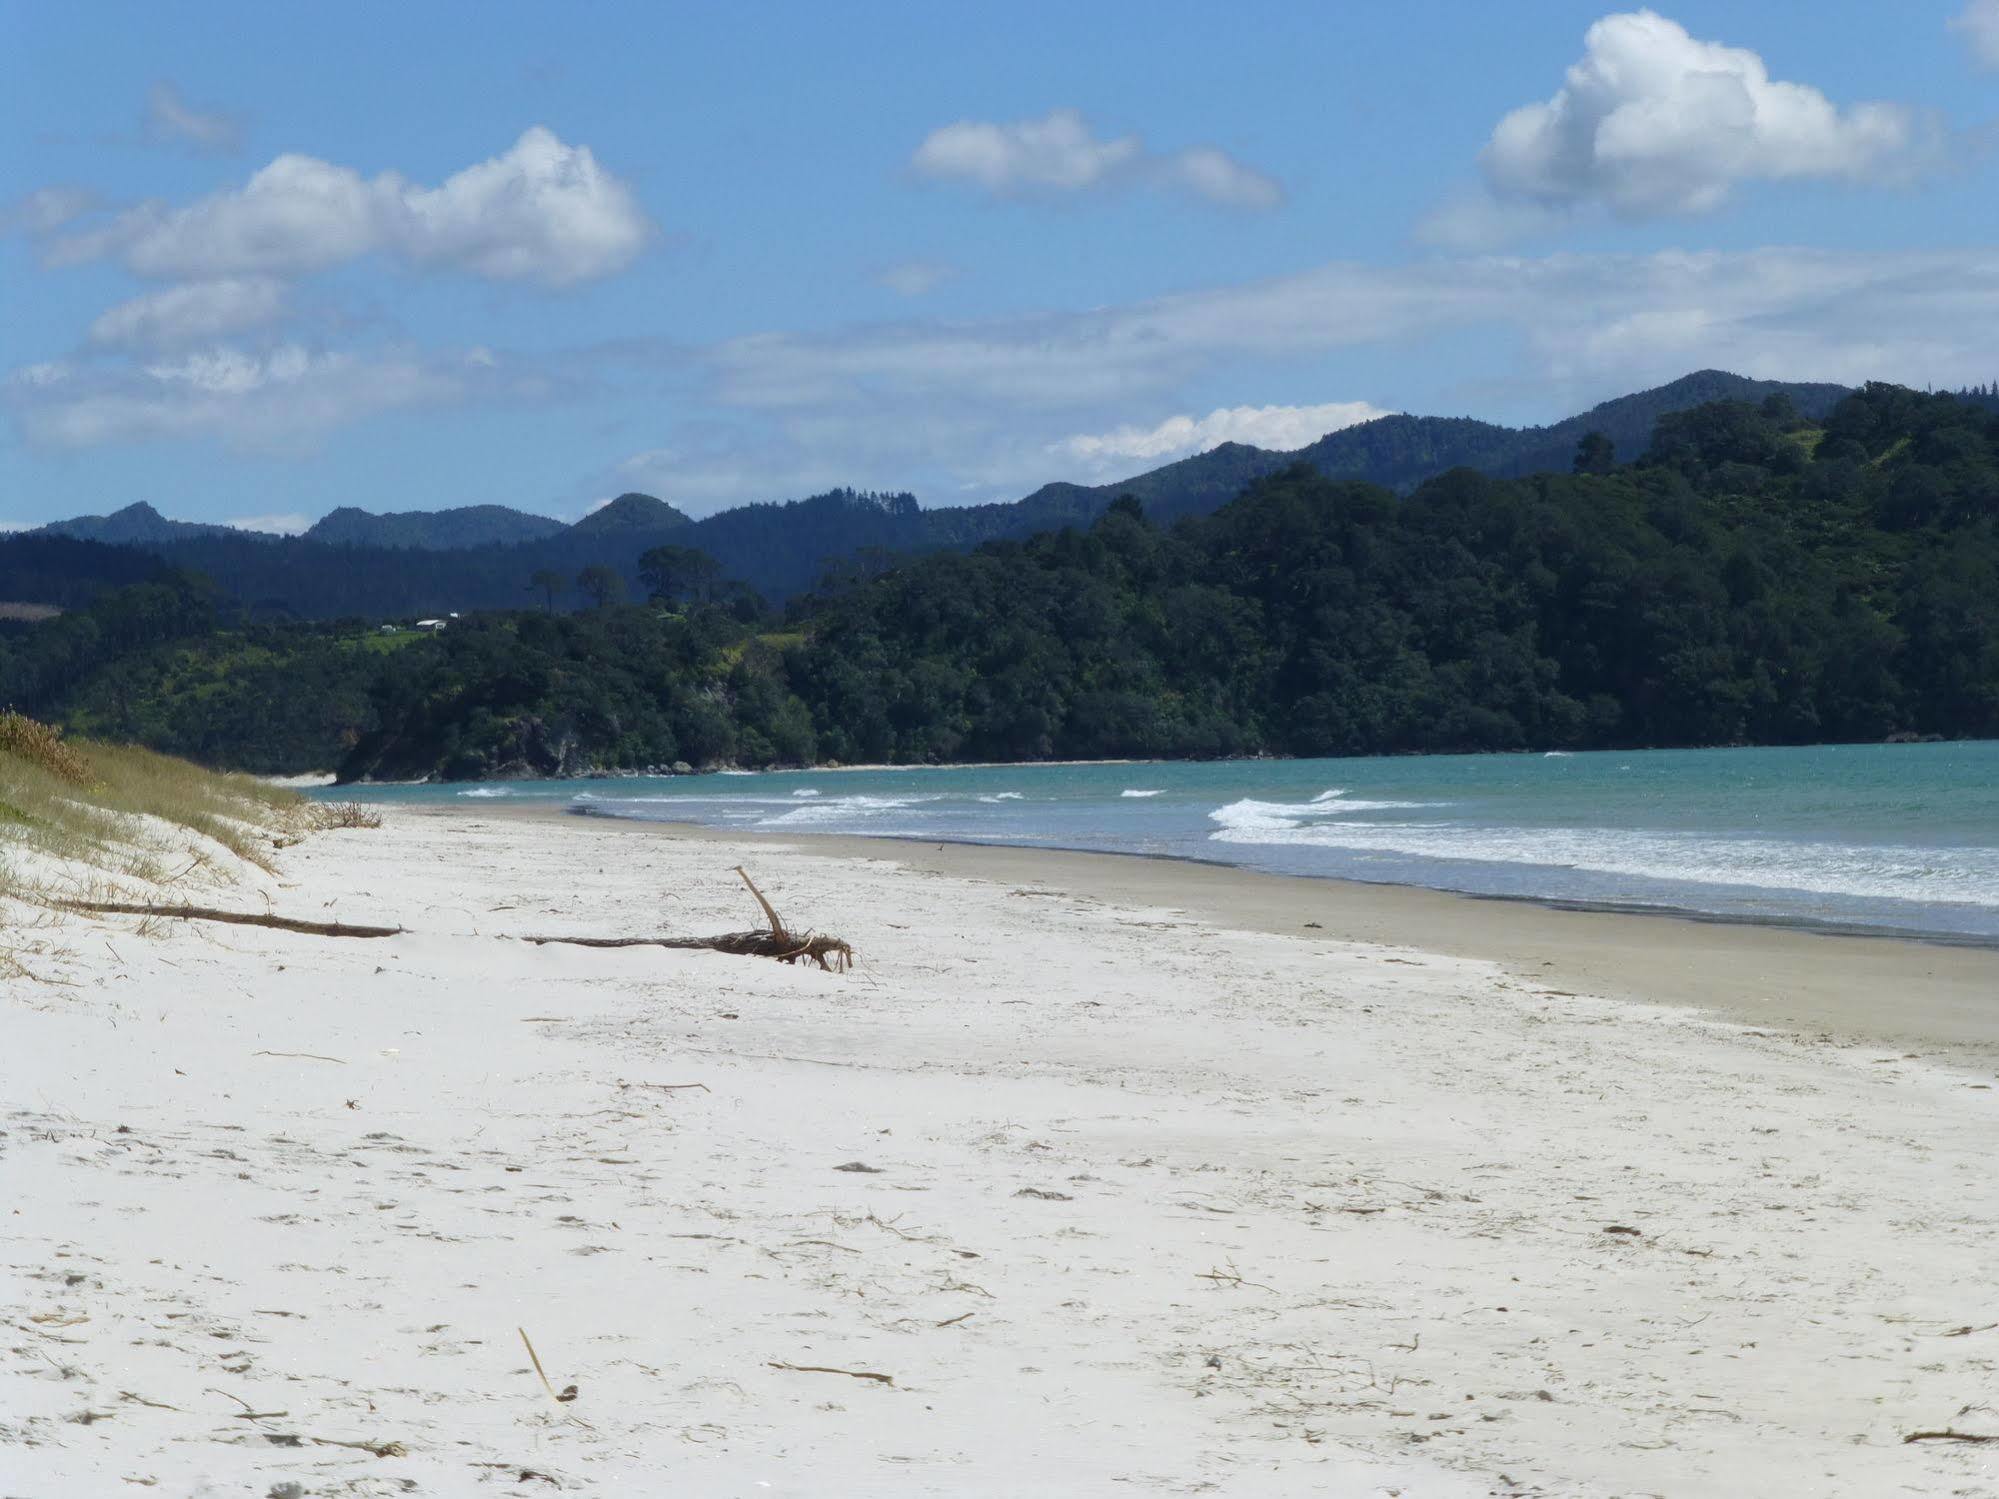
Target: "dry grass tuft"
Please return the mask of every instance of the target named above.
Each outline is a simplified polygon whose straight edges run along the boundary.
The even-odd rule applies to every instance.
[[[381,812],[358,801],[347,801],[335,803],[320,803],[316,808],[314,821],[320,829],[379,829],[383,821]]]
[[[73,786],[88,786],[92,779],[89,767],[73,747],[63,741],[60,730],[10,710],[0,713],[0,754],[11,755],[38,766],[52,776]]]

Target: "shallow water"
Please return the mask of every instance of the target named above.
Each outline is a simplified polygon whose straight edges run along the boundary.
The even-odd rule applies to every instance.
[[[1945,744],[1195,763],[1156,763],[717,774],[685,777],[364,788],[371,799],[425,802],[515,801],[571,805],[594,814],[776,832],[825,832],[1089,849],[1226,862],[1267,871],[1419,885],[1485,895],[1666,909],[1751,920],[1818,923],[1999,940],[1999,742]]]

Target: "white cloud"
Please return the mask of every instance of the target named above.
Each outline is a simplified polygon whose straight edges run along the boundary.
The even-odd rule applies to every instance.
[[[1077,110],[1058,108],[1039,118],[1005,123],[964,120],[936,129],[919,145],[910,162],[916,174],[929,180],[964,182],[999,196],[1060,196],[1135,184],[1149,184],[1184,191],[1223,207],[1266,210],[1282,203],[1282,189],[1272,178],[1212,147],[1197,147],[1170,153],[1152,153],[1136,133],[1100,140]]]
[[[1950,23],[1951,27],[1962,35],[1974,58],[1982,66],[1999,70],[1999,0],[1968,0],[1963,9]]]
[[[0,233],[23,232],[36,238],[60,229],[93,209],[98,204],[95,195],[86,189],[73,186],[50,186],[30,192],[0,211]]]
[[[94,321],[88,333],[91,343],[106,347],[172,347],[233,334],[274,321],[284,309],[282,284],[268,277],[243,277],[188,283],[134,298],[111,307]]]
[[[23,438],[39,448],[76,449],[155,440],[217,438],[234,449],[279,452],[309,449],[333,429],[385,411],[451,404],[476,392],[464,365],[394,352],[369,356],[313,351],[287,344],[262,354],[223,347],[115,368],[63,367],[53,376],[17,371],[0,390]]]
[[[1926,123],[1904,105],[1866,102],[1841,110],[1815,87],[1771,79],[1762,58],[1753,51],[1695,39],[1680,25],[1649,10],[1606,16],[1588,28],[1583,58],[1568,69],[1563,85],[1549,100],[1514,110],[1499,122],[1480,159],[1487,187],[1498,201],[1557,212],[1598,205],[1628,217],[1709,212],[1721,205],[1736,185],[1757,180],[1813,179],[1864,182],[1903,178],[1921,162]]]
[[[588,147],[569,147],[543,127],[527,130],[509,151],[425,189],[390,171],[367,180],[351,169],[295,153],[278,157],[243,184],[175,210],[154,202],[129,211],[102,228],[54,242],[50,258],[62,264],[115,256],[137,275],[175,279],[302,274],[380,251],[416,266],[447,266],[489,277],[564,285],[612,274],[632,262],[650,235],[650,225],[626,185],[601,167]]]
[[[1205,416],[1175,415],[1151,427],[1124,425],[1104,433],[1072,436],[1050,446],[1050,450],[1099,471],[1122,461],[1163,462],[1237,442],[1277,451],[1290,451],[1306,446],[1330,432],[1392,414],[1368,402],[1344,402],[1304,406],[1287,405],[1243,406],[1216,409]]]
[[[221,523],[240,530],[275,535],[298,535],[312,526],[312,518],[298,512],[277,514],[242,516],[228,519]]]
[[[155,142],[182,146],[203,152],[226,153],[240,149],[242,132],[240,122],[234,117],[223,112],[198,110],[186,102],[172,84],[163,81],[154,85],[148,94],[143,116],[145,135]]]
[[[1272,178],[1212,147],[1199,147],[1177,152],[1162,160],[1159,168],[1164,178],[1217,205],[1253,210],[1267,210],[1281,205],[1284,196],[1281,186]]]
[[[919,146],[910,163],[919,175],[933,179],[971,182],[995,193],[1072,192],[1102,185],[1139,160],[1144,148],[1139,136],[1129,135],[1106,141],[1097,139],[1078,111],[1058,108],[1041,118],[1010,123],[960,121],[933,131]]]
[[[879,284],[903,296],[912,298],[924,296],[959,275],[959,267],[944,263],[922,260],[911,260],[888,266],[877,273],[873,279]]]

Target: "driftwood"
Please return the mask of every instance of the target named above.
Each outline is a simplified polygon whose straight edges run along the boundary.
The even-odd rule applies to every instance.
[[[791,932],[745,870],[739,866],[735,869],[765,914],[769,924],[767,929],[728,933],[711,937],[601,937],[531,936],[523,939],[537,946],[554,943],[595,948],[623,948],[649,946],[681,950],[710,950],[734,955],[761,956],[790,964],[804,958],[829,971],[845,971],[853,963],[853,950],[848,942],[826,934]]]
[[[333,937],[378,938],[400,935],[404,928],[313,921],[263,914],[185,905],[164,905],[60,899],[55,904],[70,910],[107,914],[122,914],[181,920],[201,920],[232,924],[257,926],[300,933]]]
[[[853,949],[846,941],[826,934],[789,932],[774,908],[740,865],[736,871],[767,917],[768,928],[699,938],[531,936],[523,939],[535,945],[554,943],[599,948],[646,946],[715,951],[735,955],[768,957],[789,964],[805,958],[827,971],[846,971],[853,963]],[[179,920],[199,920],[260,927],[311,935],[348,938],[382,938],[403,934],[405,928],[316,921],[207,907],[63,899],[55,903],[68,910],[101,914],[121,914]]]
[[[844,941],[820,934],[803,937],[779,936],[767,931],[747,931],[700,938],[639,937],[610,938],[535,936],[523,939],[535,945],[564,944],[595,948],[624,948],[646,946],[685,950],[710,950],[734,955],[763,956],[788,963],[807,958],[827,970],[843,970],[851,961],[851,947]]]

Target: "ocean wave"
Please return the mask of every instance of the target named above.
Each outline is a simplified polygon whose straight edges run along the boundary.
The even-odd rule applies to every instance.
[[[1268,831],[1274,832],[1311,827],[1363,813],[1431,809],[1449,804],[1430,802],[1347,798],[1341,788],[1321,793],[1309,803],[1276,803],[1246,798],[1211,811],[1207,816],[1224,830],[1244,832]]]
[[[1229,844],[1314,848],[1471,864],[1525,866],[1673,884],[1862,899],[1988,905],[1999,895],[1999,850],[1941,850],[1910,846],[1862,845],[1599,828],[1529,828],[1440,821],[1377,822],[1303,819],[1281,804],[1235,804],[1210,817],[1221,823],[1209,840]]]
[[[792,791],[791,795],[795,798],[814,798],[819,796],[820,792],[813,788],[800,788]]]
[[[1009,791],[992,794],[980,794],[975,799],[981,803],[990,804],[1000,804],[1012,801],[1020,801],[1025,799],[1024,793]]]
[[[942,795],[890,796],[860,794],[808,801],[803,804],[787,801],[779,804],[787,806],[786,812],[761,818],[756,824],[760,827],[828,826],[850,821],[867,821],[910,807],[945,800]]]
[[[1126,788],[1119,793],[1122,798],[1149,798],[1158,796],[1163,794],[1162,790],[1152,789]]]
[[[479,786],[457,791],[457,796],[475,798],[503,798],[513,795],[512,789],[504,786],[491,787]]]

